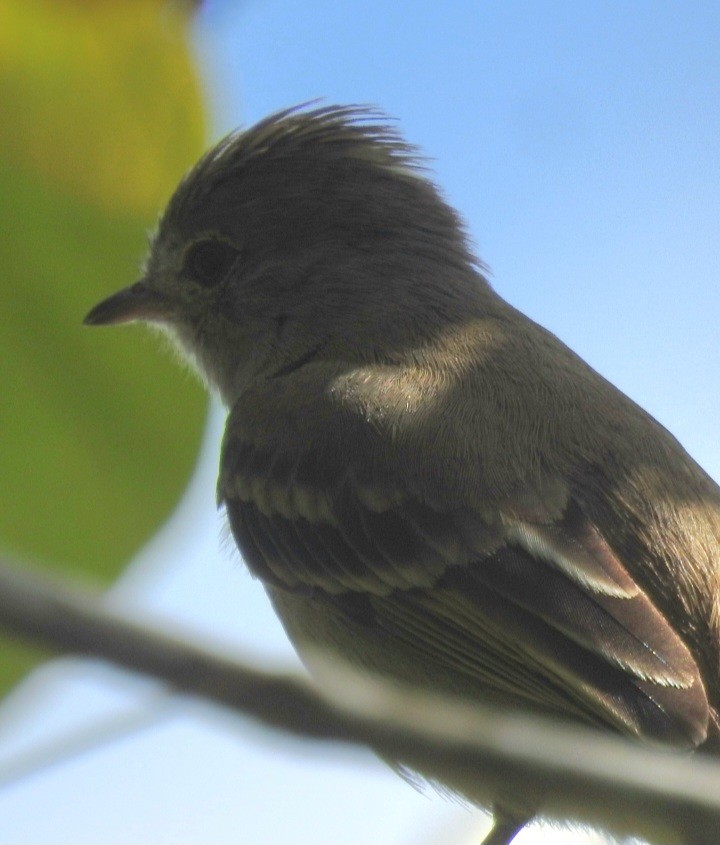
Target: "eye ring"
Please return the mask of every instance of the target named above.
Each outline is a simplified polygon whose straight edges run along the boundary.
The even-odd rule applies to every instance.
[[[208,288],[217,286],[224,281],[240,254],[238,250],[228,242],[214,238],[208,238],[193,243],[188,249],[184,258],[184,270],[187,275],[199,284]]]

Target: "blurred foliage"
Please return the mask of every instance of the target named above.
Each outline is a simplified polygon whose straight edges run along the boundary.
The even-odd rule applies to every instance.
[[[189,46],[190,6],[141,0],[0,0],[0,260],[5,294],[0,298],[0,352],[4,384],[0,394],[0,550],[102,583],[109,583],[173,508],[187,482],[195,459],[206,404],[202,393],[140,329],[90,330],[80,324],[94,302],[134,280],[147,245],[146,235],[181,175],[196,160],[205,143],[205,121],[198,75]],[[0,691],[7,688],[28,665],[29,654],[3,642],[0,660]]]

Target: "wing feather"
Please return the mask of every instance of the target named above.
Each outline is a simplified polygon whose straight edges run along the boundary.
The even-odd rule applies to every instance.
[[[496,520],[467,509],[437,510],[408,494],[401,500],[368,500],[348,473],[332,491],[309,487],[308,472],[299,486],[290,462],[259,454],[245,445],[225,458],[219,493],[226,506],[232,530],[251,570],[268,584],[331,606],[357,628],[358,651],[370,625],[391,650],[393,638],[403,642],[425,674],[431,666],[458,679],[458,689],[472,689],[498,703],[524,701],[527,705],[680,747],[694,747],[705,740],[710,712],[699,670],[686,645],[577,503],[569,498],[562,516],[550,522],[509,519],[498,512]],[[285,467],[281,476],[273,476],[272,466]]]

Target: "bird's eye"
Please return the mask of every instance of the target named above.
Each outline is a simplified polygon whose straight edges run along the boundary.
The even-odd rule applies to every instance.
[[[238,256],[238,250],[228,243],[220,240],[211,239],[199,241],[191,246],[185,258],[184,268],[188,275],[200,284],[207,287],[212,287],[218,285],[224,280]]]

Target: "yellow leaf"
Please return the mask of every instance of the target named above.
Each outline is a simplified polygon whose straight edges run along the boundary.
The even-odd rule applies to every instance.
[[[45,179],[93,202],[106,211],[131,211],[151,220],[165,202],[179,175],[191,164],[204,143],[204,126],[198,77],[188,46],[189,18],[180,5],[147,0],[85,2],[64,0],[0,0],[0,149],[6,160],[32,167]]]
[[[0,399],[0,550],[108,584],[175,506],[194,465],[206,404],[203,391],[182,375],[149,337],[139,337],[137,331],[92,332],[80,324],[89,307],[113,290],[132,282],[146,247],[146,231],[183,173],[203,150],[205,134],[200,85],[188,44],[190,21],[181,7],[148,0],[0,0],[0,265],[3,269],[3,295],[0,299],[0,353],[4,376]],[[36,659],[36,655],[4,641],[0,653],[0,692]]]

